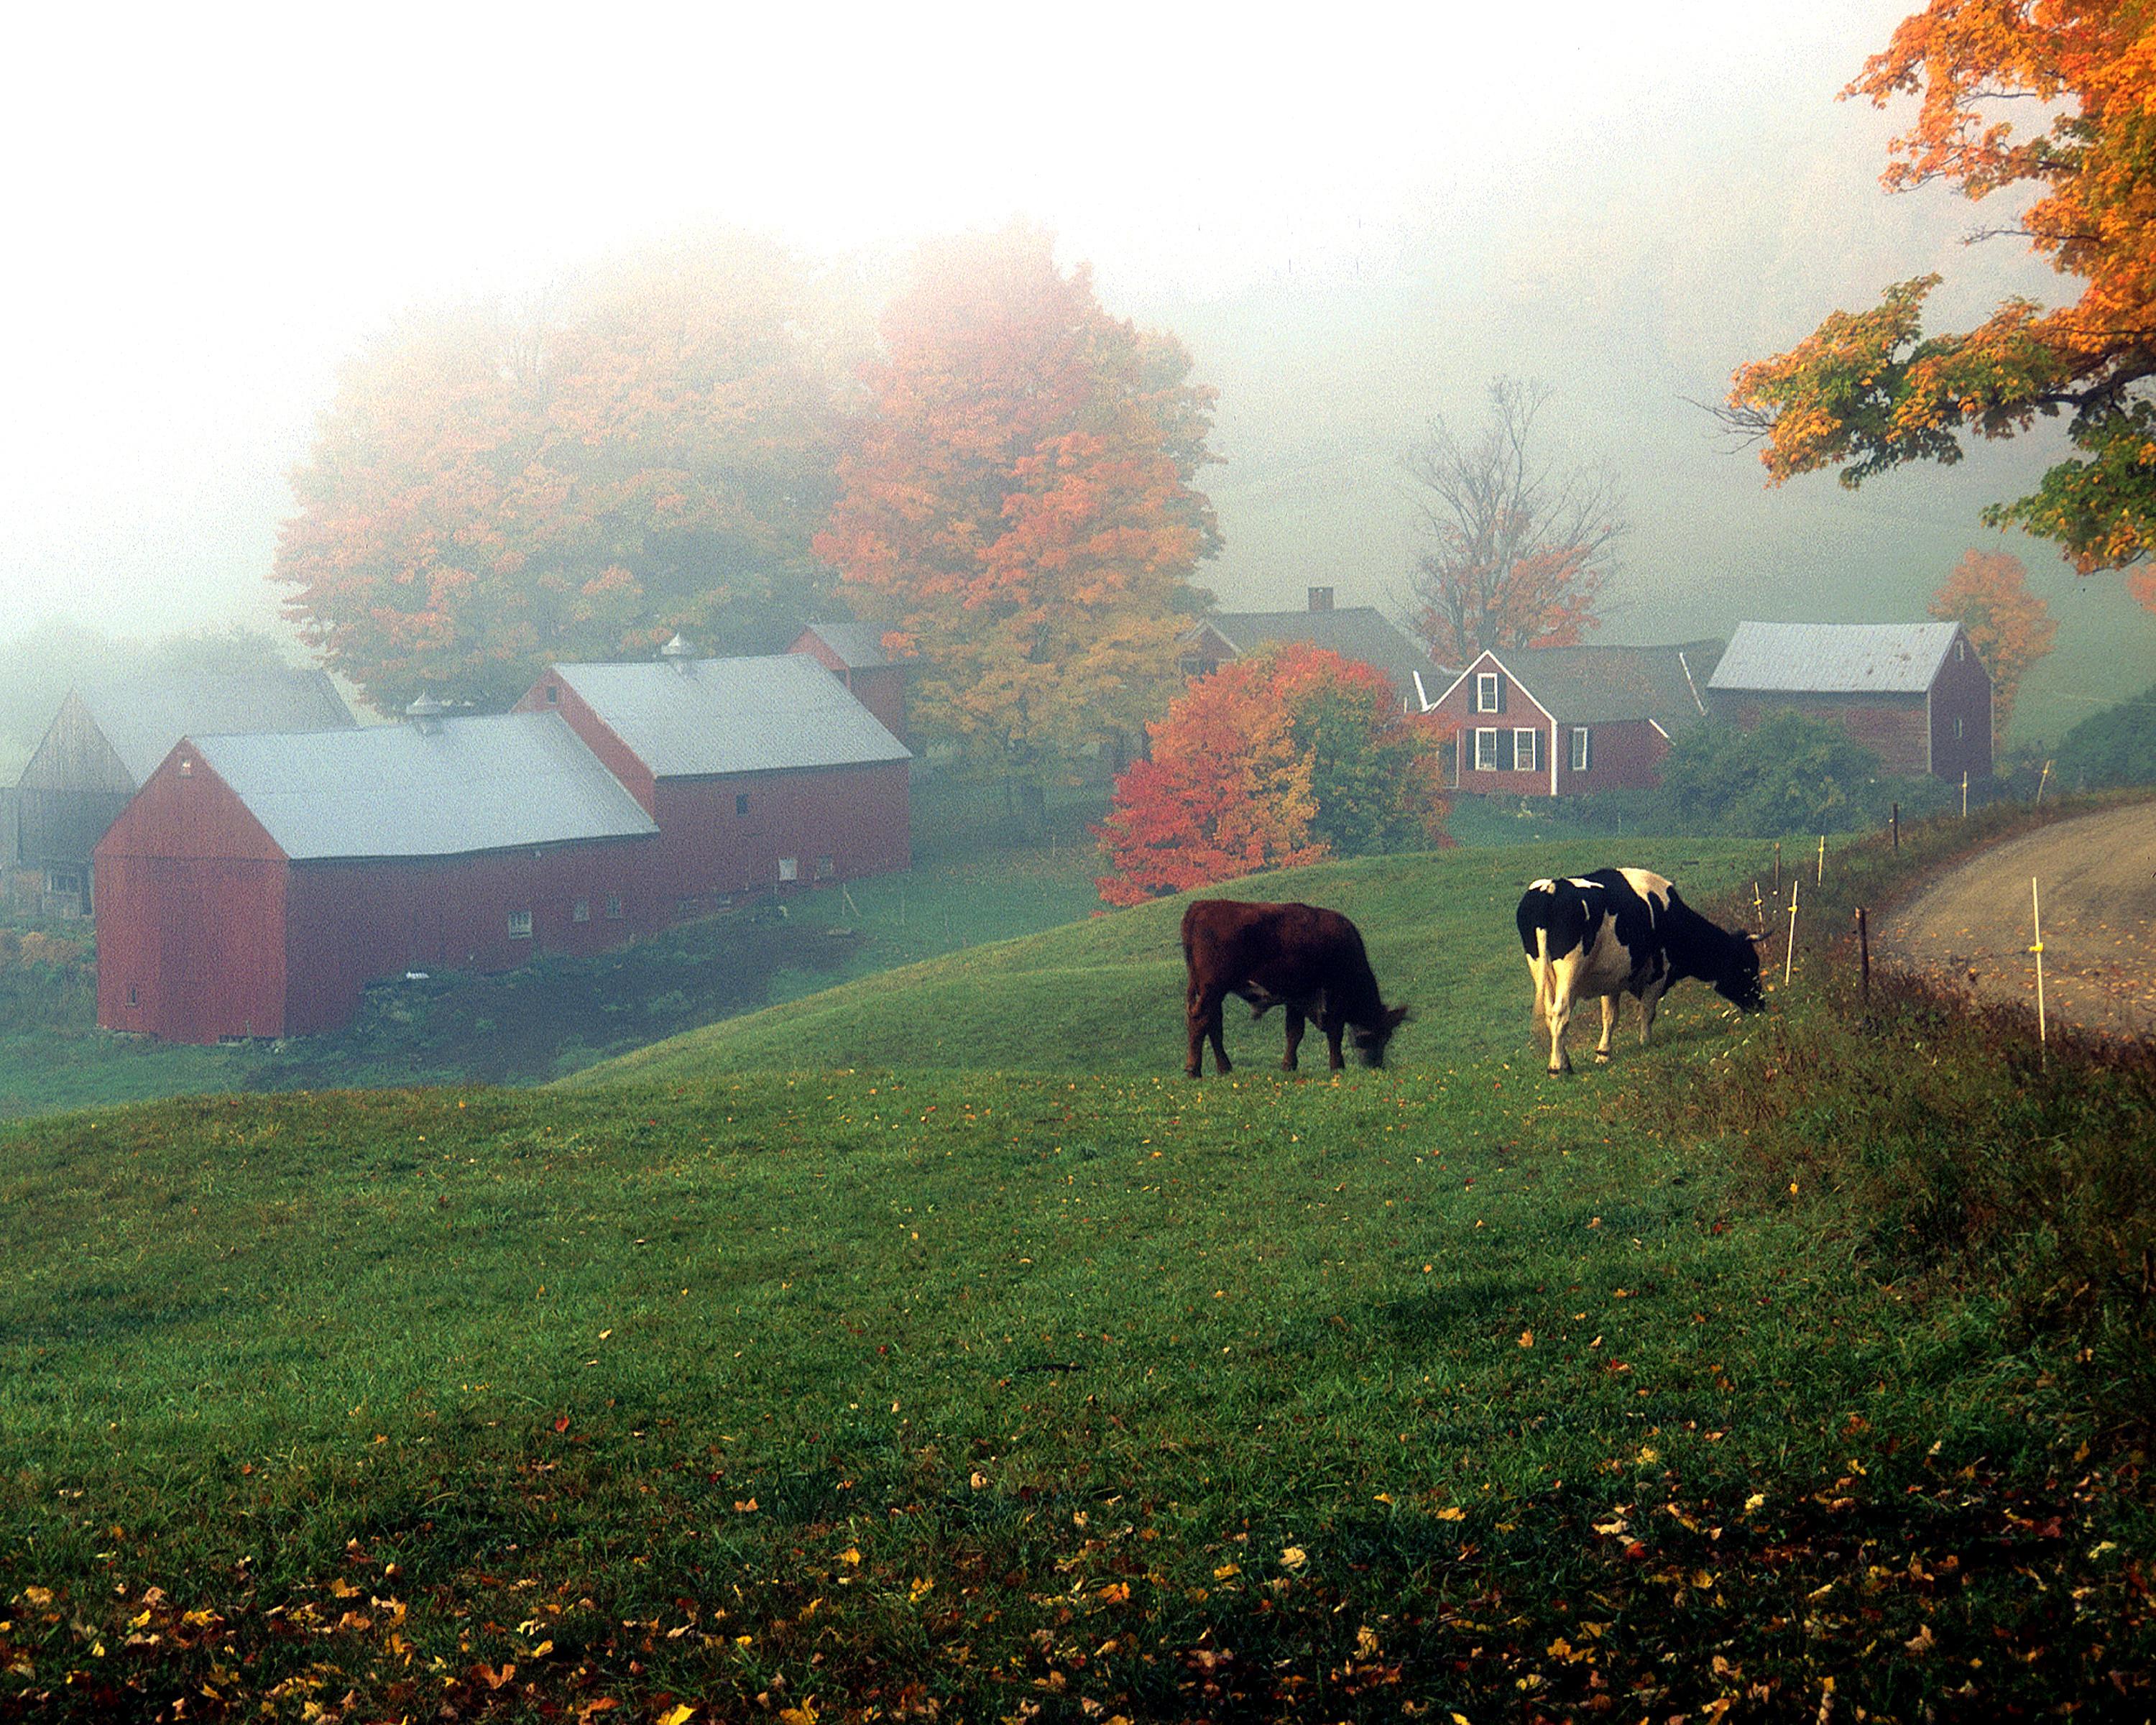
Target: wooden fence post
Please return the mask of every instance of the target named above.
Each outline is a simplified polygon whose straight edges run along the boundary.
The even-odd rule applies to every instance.
[[[1866,907],[1861,905],[1856,907],[1855,917],[1860,951],[1861,989],[1862,998],[1868,1006],[1870,997],[1871,960]]]
[[[1773,894],[1779,899],[1780,896],[1781,880],[1781,841],[1776,840],[1774,846]]]
[[[1899,809],[1898,800],[1891,804],[1890,827],[1892,850],[1897,853],[1900,847],[1899,819]]]

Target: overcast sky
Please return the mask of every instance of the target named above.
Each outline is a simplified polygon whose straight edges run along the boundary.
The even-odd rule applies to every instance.
[[[1933,266],[1953,273],[1941,314],[1958,317],[2010,290],[2056,292],[2007,242],[1963,249],[1975,212],[1943,194],[1888,200],[1875,188],[1887,120],[1834,97],[1914,0],[1818,0],[1812,5],[1546,3],[1509,7],[1306,9],[1291,26],[1248,7],[498,8],[49,8],[15,23],[0,104],[7,326],[16,331],[0,457],[0,639],[56,613],[133,634],[275,616],[266,573],[292,468],[343,357],[396,312],[420,302],[530,287],[639,240],[714,222],[768,228],[810,253],[896,252],[917,235],[1028,216],[1056,232],[1066,259],[1090,259],[1110,309],[1178,328],[1223,394],[1213,486],[1229,548],[1209,583],[1235,603],[1292,603],[1312,580],[1376,603],[1404,578],[1411,553],[1398,447],[1433,412],[1471,420],[1481,385],[1501,371],[1551,382],[1578,450],[1620,470],[1638,520],[1614,635],[1716,626],[1730,608],[1779,614],[1774,571],[1857,569],[1851,605],[1905,550],[1912,566],[1977,531],[1974,509],[2031,467],[2020,449],[1848,496],[1825,479],[1768,495],[1684,397],[1719,397],[1731,365],[1800,337],[1824,312]]]

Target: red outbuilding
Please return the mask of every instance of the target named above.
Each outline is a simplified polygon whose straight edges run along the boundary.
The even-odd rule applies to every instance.
[[[816,624],[805,628],[788,649],[790,653],[807,655],[824,665],[895,737],[903,741],[906,736],[904,706],[906,665],[890,658],[881,646],[882,629],[878,625],[850,622]]]
[[[1717,640],[1672,646],[1589,646],[1484,651],[1429,706],[1450,721],[1455,739],[1453,786],[1470,793],[1554,797],[1654,786],[1672,738],[1706,715],[1700,689],[1722,648]]]
[[[536,714],[442,720],[425,712],[412,725],[311,733],[182,737],[96,845],[95,882],[100,1025],[190,1043],[321,1032],[349,1020],[368,981],[413,970],[508,968],[536,952],[588,953],[619,945],[659,920],[648,880],[659,832],[647,813],[560,717]]]
[[[659,829],[648,871],[654,895],[680,916],[725,904],[738,895],[901,870],[910,866],[909,749],[816,658],[807,654],[696,660],[677,649],[660,662],[560,664],[544,673],[518,705],[518,711],[558,713],[627,788]]]
[[[1899,775],[1929,774],[1949,780],[1989,778],[1993,769],[1993,682],[1961,625],[1950,622],[1901,624],[1774,624],[1741,622],[1710,681],[1710,701],[1717,715],[1748,730],[1769,711],[1791,710],[1842,725],[1856,742],[1877,753],[1887,773]]]

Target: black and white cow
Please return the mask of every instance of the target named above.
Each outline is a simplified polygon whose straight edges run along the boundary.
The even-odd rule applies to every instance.
[[[1628,992],[1640,1001],[1640,1043],[1645,1046],[1661,999],[1676,981],[1701,978],[1744,1012],[1763,1009],[1758,953],[1752,936],[1723,930],[1684,904],[1672,882],[1645,870],[1609,867],[1578,877],[1532,881],[1520,902],[1516,920],[1535,986],[1534,1014],[1548,1025],[1551,1040],[1550,1073],[1571,1070],[1563,1040],[1574,1004],[1582,997],[1600,998],[1603,1030],[1595,1058],[1608,1060],[1619,996]]]

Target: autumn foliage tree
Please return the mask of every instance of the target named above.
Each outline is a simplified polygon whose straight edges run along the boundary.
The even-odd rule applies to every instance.
[[[2019,687],[2030,668],[2051,651],[2056,629],[2045,602],[2028,589],[2025,567],[2019,558],[2008,552],[1986,552],[1973,548],[1968,551],[1929,603],[1931,615],[1960,624],[1994,680],[1994,729],[2002,735],[2007,728]]]
[[[886,646],[912,656],[908,722],[920,736],[954,745],[973,769],[1019,784],[1034,807],[1086,747],[1117,732],[1130,737],[1161,709],[1175,674],[1174,644],[1204,597],[1188,585],[1195,565],[1219,545],[1212,509],[1198,485],[1214,393],[1191,381],[1189,357],[1174,339],[1111,317],[1098,305],[1087,269],[1058,270],[1045,233],[1016,227],[925,246],[908,285],[882,317],[883,357],[869,369],[870,406],[840,469],[841,495],[816,548],[836,567],[856,615],[884,627]]]
[[[395,709],[424,690],[449,701],[506,706],[550,659],[608,658],[649,649],[680,630],[707,651],[773,650],[819,605],[829,577],[809,548],[832,499],[838,413],[812,285],[790,257],[758,241],[725,238],[650,252],[611,268],[552,301],[514,312],[482,305],[406,321],[348,365],[294,485],[299,509],[284,527],[273,577],[290,589],[285,608],[331,668],[351,678],[377,708]]]
[[[1446,803],[1438,755],[1444,732],[1435,720],[1404,715],[1398,695],[1383,673],[1325,649],[1295,644],[1232,660],[1191,685],[1150,728],[1151,757],[1134,762],[1118,779],[1109,813],[1096,832],[1115,872],[1098,882],[1105,902],[1124,906],[1264,869],[1298,865],[1328,858],[1442,841]]]
[[[1480,434],[1465,442],[1440,418],[1408,453],[1404,465],[1414,481],[1422,545],[1413,583],[1416,627],[1440,664],[1466,665],[1483,649],[1576,644],[1597,624],[1596,606],[1627,523],[1614,481],[1593,470],[1563,463],[1540,423],[1551,397],[1547,387],[1502,377],[1491,383],[1490,419]]]
[[[1967,332],[1926,333],[1923,305],[1941,278],[1929,274],[1890,288],[1876,307],[1835,313],[1789,352],[1743,367],[1735,376],[1725,418],[1761,439],[1770,482],[1834,467],[1847,487],[1909,460],[1958,461],[1969,438],[2011,438],[2042,418],[2065,415],[2076,454],[2051,467],[2033,493],[1987,510],[1987,520],[2058,542],[2082,573],[2144,562],[2156,543],[2156,12],[2141,0],[1936,0],[1899,23],[1890,43],[1845,92],[1883,106],[1909,95],[1918,103],[1911,126],[1893,141],[1884,182],[1892,190],[1944,181],[1972,200],[2023,190],[2027,205],[2001,225],[2082,285],[2077,300],[2051,310],[2015,297]],[[2156,583],[2141,571],[2128,584],[2141,602],[2156,609]],[[2031,103],[2028,121],[2002,117],[2014,100]]]

